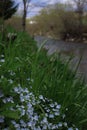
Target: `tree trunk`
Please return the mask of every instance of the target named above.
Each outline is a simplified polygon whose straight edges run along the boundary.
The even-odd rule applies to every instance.
[[[23,32],[24,31],[26,31],[26,16],[27,12],[26,7],[26,0],[23,0],[24,9],[23,12],[22,25]]]
[[[2,13],[2,21],[1,19],[2,23],[2,41],[4,41],[5,35],[5,25],[4,21],[5,23],[4,18],[4,10]],[[3,7],[4,9],[5,0],[3,0]]]

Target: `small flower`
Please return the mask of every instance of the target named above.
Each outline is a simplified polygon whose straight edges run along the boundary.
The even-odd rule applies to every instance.
[[[20,101],[23,102],[25,101],[23,96],[20,96]]]
[[[75,130],[80,130],[77,128],[75,128]]]
[[[64,126],[67,127],[67,122],[64,122]]]
[[[13,80],[11,79],[8,80],[10,84],[13,84]]]
[[[15,87],[14,90],[14,92],[18,92],[19,91],[18,87]]]
[[[39,99],[43,100],[44,99],[42,95],[41,96],[40,94]]]
[[[30,103],[27,104],[28,109],[32,108],[32,104]]]
[[[14,126],[15,128],[19,128],[20,130],[20,125],[19,124],[15,124]]]
[[[66,111],[68,111],[68,108],[66,108]]]
[[[15,72],[11,71],[10,74],[12,76],[16,75],[15,74]]]
[[[14,126],[16,123],[16,121],[12,120],[11,122]]]
[[[4,116],[0,116],[0,123],[4,123]]]
[[[55,114],[54,112],[55,116],[59,116],[60,114],[60,112],[55,112]]]
[[[53,114],[49,114],[49,118],[54,118],[54,115]]]
[[[28,89],[26,87],[24,90],[25,93],[29,93]]]
[[[22,127],[26,127],[27,126],[25,122],[22,120],[20,120],[21,125]]]
[[[11,112],[12,111],[16,111],[15,110],[13,107],[10,107]]]
[[[50,111],[50,109],[45,110],[49,113]]]
[[[43,123],[47,123],[47,118],[45,117],[44,116]]]
[[[5,59],[1,59],[0,62],[4,63],[5,61]]]
[[[25,79],[28,81],[30,81],[30,78]]]
[[[22,105],[20,107],[23,109],[26,107]]]
[[[60,121],[58,124],[59,127],[62,127],[62,123]]]
[[[9,97],[8,99],[7,97],[2,100],[4,102],[2,103],[6,103],[9,102],[14,103],[13,98],[14,97]]]
[[[24,110],[26,109],[19,108],[17,109],[21,112],[21,116],[24,116],[26,111]]]
[[[71,127],[69,128],[67,129],[69,130],[75,130]]]
[[[5,76],[1,75],[1,79],[4,79],[4,77]]]
[[[54,105],[55,104],[50,104],[50,108],[51,106],[53,109]]]
[[[36,115],[32,118],[36,121],[38,121],[38,116]]]
[[[32,122],[31,121],[26,124],[30,127],[32,127]]]
[[[4,56],[2,53],[1,57],[3,58]]]
[[[56,129],[56,125],[53,125],[52,128],[52,130]]]
[[[47,125],[43,125],[43,130],[47,130]]]
[[[65,114],[62,115],[63,119],[67,116]]]
[[[59,109],[61,108],[61,105],[57,105],[56,108]]]

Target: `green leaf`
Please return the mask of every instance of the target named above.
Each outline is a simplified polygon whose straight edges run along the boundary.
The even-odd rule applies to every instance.
[[[20,114],[19,111],[15,111],[8,110],[4,111],[0,114],[1,115],[2,115],[8,118],[19,119],[20,118]]]
[[[81,105],[76,103],[74,103],[75,106],[80,107],[81,107]]]
[[[83,119],[85,120],[80,121],[80,124],[84,124],[83,123],[87,122],[87,119]]]
[[[3,107],[0,108],[0,112],[4,111],[8,108],[9,110],[10,107],[14,107],[16,105],[12,103],[7,102],[9,103],[7,103],[1,106]]]

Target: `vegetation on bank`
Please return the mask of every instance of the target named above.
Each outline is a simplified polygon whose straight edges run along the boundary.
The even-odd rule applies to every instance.
[[[72,72],[69,68],[69,64],[71,59],[68,60],[63,62],[60,55],[58,54],[54,54],[50,56],[47,56],[47,52],[42,47],[38,49],[36,45],[36,42],[27,34],[22,32],[18,32],[17,34],[17,38],[14,42],[12,41],[2,41],[1,38],[1,34],[0,37],[0,129],[3,130],[8,129],[21,130],[52,130],[50,129],[59,130],[85,130],[87,127],[85,126],[87,123],[87,85],[80,79],[76,78],[76,70]]]
[[[42,35],[54,38],[66,40],[75,41],[79,42],[80,41],[87,42],[87,10],[86,8],[87,4],[86,0],[76,0],[66,1],[65,3],[59,2],[55,4],[49,5],[43,8],[39,13],[39,14],[33,17],[28,19],[28,20],[26,19],[28,14],[29,10],[32,0],[23,0],[21,1],[23,5],[23,11],[20,12],[20,11],[17,12],[14,17],[10,17],[17,11],[18,6],[22,5],[20,4],[15,4],[14,0],[9,0],[8,2],[2,1],[0,3],[1,9],[0,14],[0,18],[1,30],[4,38],[5,23],[14,26],[14,28],[18,30],[27,31],[30,35],[34,36],[35,35]],[[39,6],[41,7],[40,3],[38,3],[38,8]],[[9,19],[10,18],[12,19]]]
[[[81,29],[79,26],[79,22],[78,15],[77,13],[72,11],[73,9],[71,11],[67,11],[66,12],[67,8],[71,8],[69,7],[67,7],[63,5],[60,6],[59,4],[54,6],[52,7],[53,8],[49,7],[45,9],[41,10],[40,14],[35,16],[36,17],[31,18],[26,20],[26,30],[29,34],[29,35],[33,36],[38,35],[60,39],[73,41],[80,42],[78,41],[87,42],[87,22],[86,24],[87,18],[87,13],[84,13],[83,17],[82,18],[82,24],[83,22]],[[16,29],[20,31],[21,29],[22,31],[22,18],[20,17],[15,16],[10,19],[6,21],[6,25],[8,25],[12,26]],[[69,6],[68,4],[67,6]],[[80,32],[81,30],[81,34]]]
[[[81,8],[81,6],[82,6],[80,2],[84,2],[83,1],[79,1],[79,10],[76,10],[72,3],[60,4],[59,3],[54,5],[50,5],[47,7],[41,10],[39,14],[36,16],[32,18],[31,17],[32,24],[29,24],[29,29],[30,27],[31,31],[32,34],[48,36],[55,38],[66,40],[81,41],[86,41],[87,39],[87,13],[84,8],[85,7]],[[71,0],[73,1],[75,0]],[[82,12],[81,10],[82,8]]]

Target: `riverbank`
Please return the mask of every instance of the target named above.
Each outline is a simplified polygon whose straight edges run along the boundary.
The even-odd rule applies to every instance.
[[[36,36],[35,39],[37,42],[37,46],[39,47],[43,41],[47,41],[46,42],[44,46],[45,49],[48,50],[48,54],[50,55],[56,52],[59,53],[60,53],[65,57],[70,57],[68,56],[73,55],[74,57],[72,61],[71,67],[73,70],[78,63],[81,57],[82,57],[81,61],[79,65],[78,72],[78,74],[80,74],[84,76],[85,76],[86,83],[87,81],[87,44],[85,43],[81,43],[67,42],[59,40],[55,40],[50,38],[48,38],[41,36]]]

